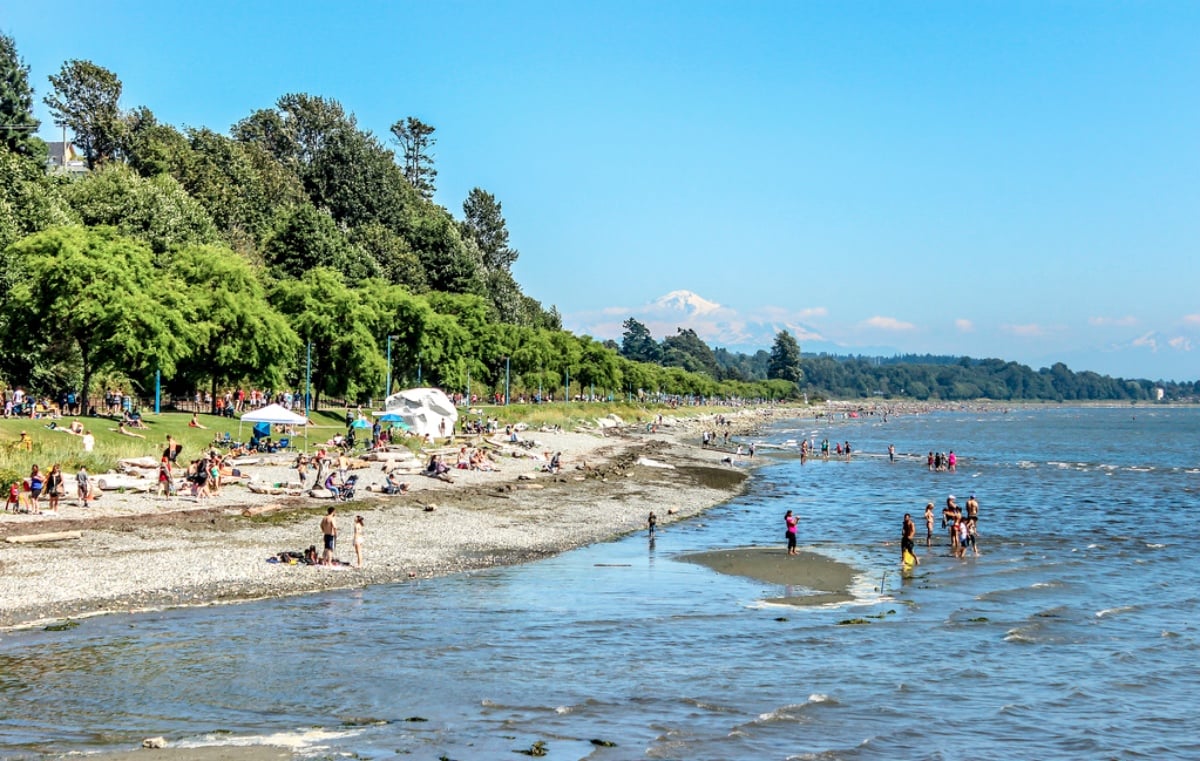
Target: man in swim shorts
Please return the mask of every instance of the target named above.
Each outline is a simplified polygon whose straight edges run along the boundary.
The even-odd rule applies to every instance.
[[[337,533],[336,518],[335,520],[336,506],[330,506],[327,510],[327,514],[322,520],[320,526],[323,534],[324,544],[324,549],[322,557],[322,564],[331,565],[333,560],[333,554],[336,542]]]

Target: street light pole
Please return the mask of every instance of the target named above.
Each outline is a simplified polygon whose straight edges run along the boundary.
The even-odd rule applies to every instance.
[[[386,401],[391,392],[392,382],[392,343],[395,336],[387,335],[387,361],[386,384],[384,396],[384,403],[386,407]]]
[[[505,406],[510,405],[510,366],[511,362],[510,357],[505,356],[506,364],[505,398]]]
[[[311,385],[312,343],[310,340],[306,347],[306,375],[305,390],[304,407],[306,420],[308,419],[311,396]]]

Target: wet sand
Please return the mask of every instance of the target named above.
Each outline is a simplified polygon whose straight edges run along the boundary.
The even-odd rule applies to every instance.
[[[850,566],[817,553],[802,550],[796,556],[789,556],[785,548],[752,547],[708,552],[682,556],[677,559],[702,565],[720,573],[742,576],[769,583],[789,587],[803,587],[813,593],[772,598],[767,602],[802,606],[840,603],[853,600],[850,589],[856,571]]]

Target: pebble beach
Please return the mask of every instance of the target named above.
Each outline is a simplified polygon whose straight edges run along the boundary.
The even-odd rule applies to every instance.
[[[694,515],[740,491],[749,465],[722,450],[700,448],[700,432],[712,419],[670,420],[653,432],[637,427],[620,431],[528,432],[534,456],[498,449],[494,471],[453,470],[450,483],[419,475],[405,477],[411,487],[405,495],[387,496],[368,489],[383,482],[384,473],[376,462],[354,470],[361,477],[354,501],[336,503],[340,539],[335,556],[343,565],[320,566],[268,562],[281,553],[321,545],[320,519],[333,502],[309,497],[252,493],[244,484],[223,486],[219,496],[198,501],[190,497],[163,497],[152,493],[108,492],[85,508],[64,498],[57,514],[2,514],[0,526],[0,627],[48,626],[91,615],[189,605],[208,605],[412,580],[531,560],[645,528],[648,511],[655,510],[661,525]],[[250,477],[267,484],[294,481],[297,473],[284,460],[246,467]],[[364,563],[357,568],[350,540],[354,515],[365,518]],[[769,413],[748,411],[733,417],[735,430],[748,433]],[[13,544],[11,538],[76,532],[79,538]],[[543,472],[544,453],[562,452],[559,473]]]

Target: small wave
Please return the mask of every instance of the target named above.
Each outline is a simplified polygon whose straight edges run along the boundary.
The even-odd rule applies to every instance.
[[[764,723],[780,721],[796,721],[802,718],[803,714],[810,710],[815,706],[827,705],[834,706],[839,704],[836,699],[826,694],[814,693],[802,704],[790,704],[759,715],[755,723]]]
[[[1131,605],[1126,606],[1119,606],[1101,610],[1095,613],[1095,618],[1102,618],[1114,614],[1132,611],[1137,609],[1137,606]]]
[[[185,740],[178,743],[175,747],[186,748],[225,747],[253,747],[262,746],[287,748],[294,753],[323,747],[328,741],[353,737],[361,733],[359,729],[338,731],[314,728],[289,732],[278,732],[270,734],[241,736],[231,735],[205,735],[195,740]]]
[[[1166,544],[1158,543],[1146,543],[1145,546],[1149,549],[1161,549],[1166,547]]]
[[[1021,627],[1019,627],[1008,631],[1004,637],[1004,641],[1025,644],[1032,644],[1038,641],[1035,637],[1031,636],[1027,630]]]

